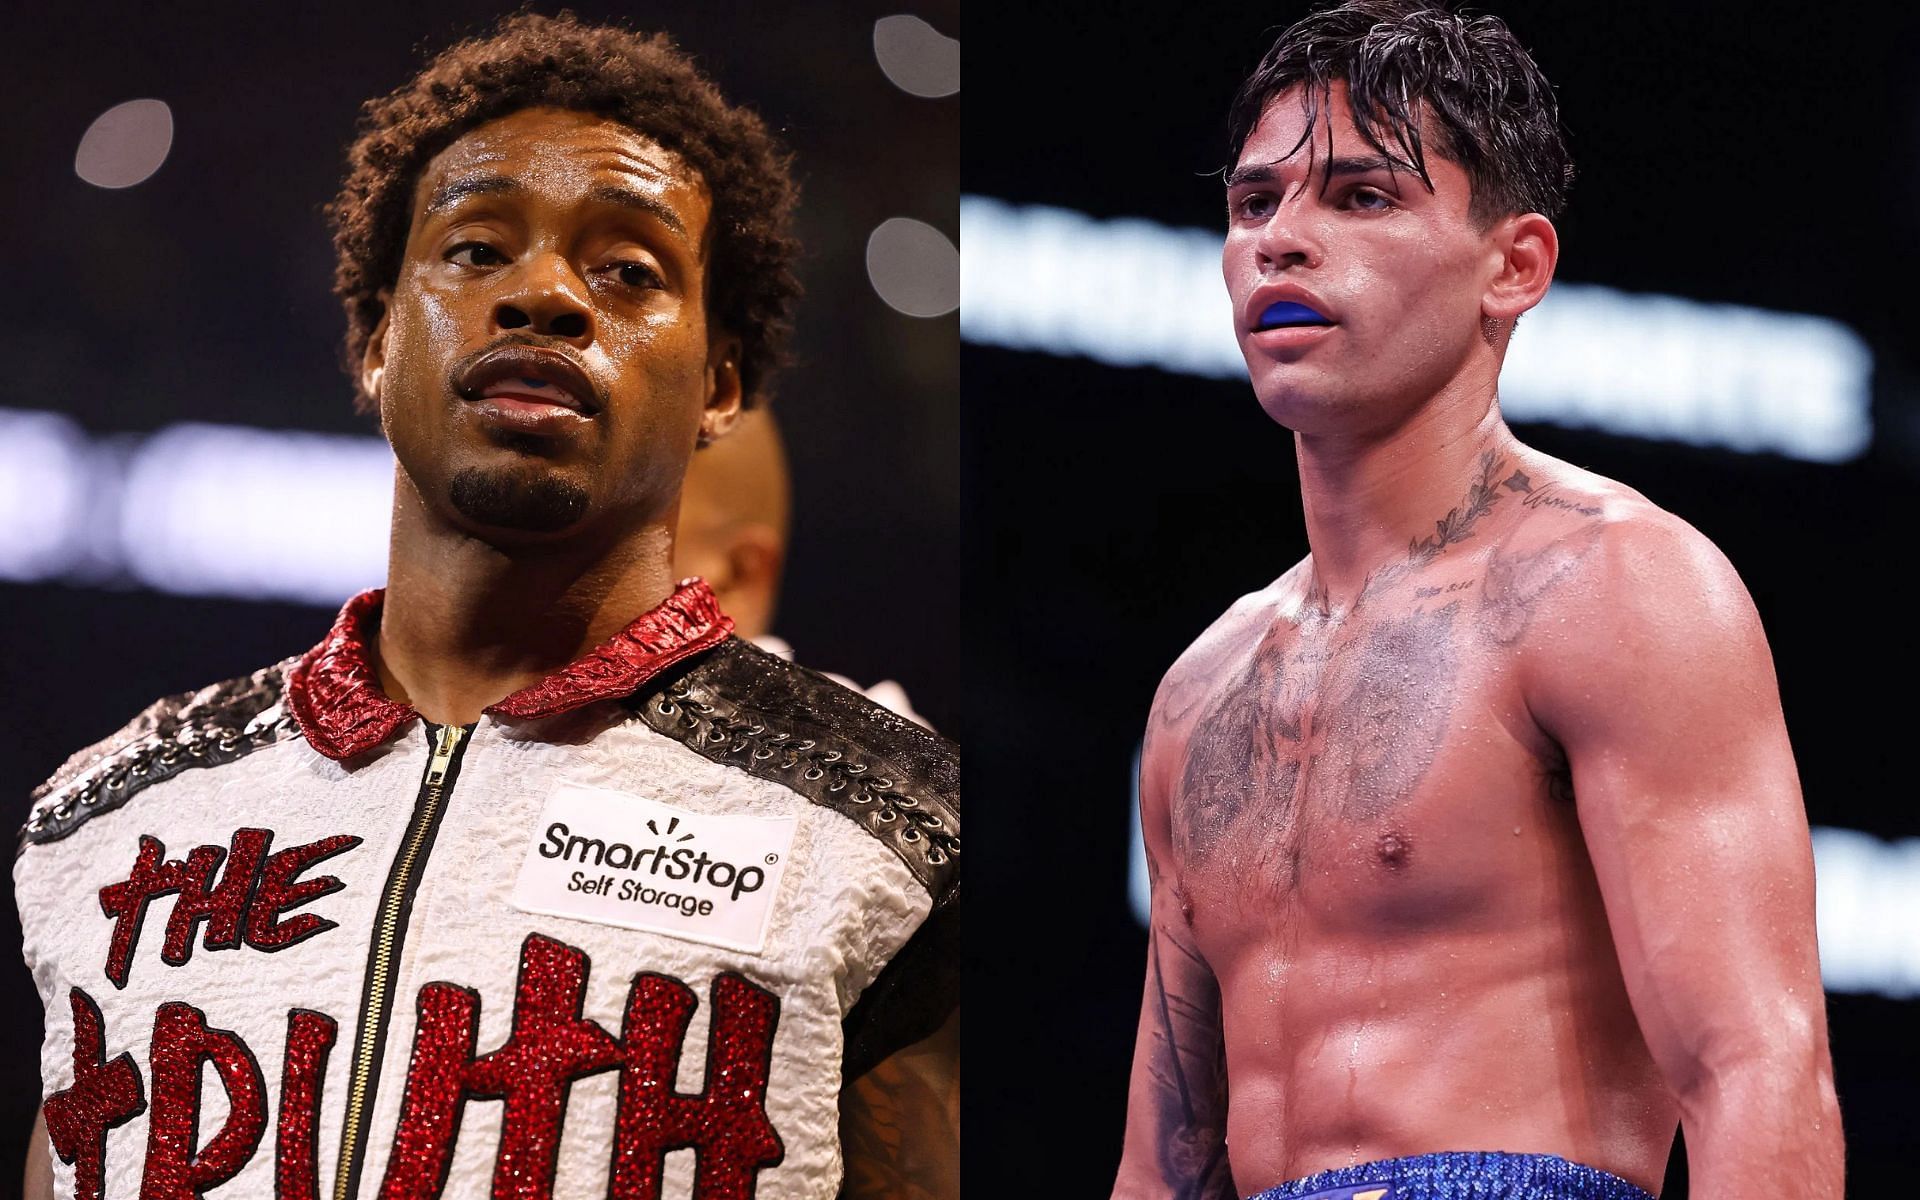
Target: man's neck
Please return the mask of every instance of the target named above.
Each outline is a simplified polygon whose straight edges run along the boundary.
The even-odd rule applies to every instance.
[[[601,644],[672,593],[672,513],[611,539],[580,539],[578,544],[504,551],[454,528],[431,512],[402,474],[397,481],[388,581],[378,636],[376,657],[382,689],[435,722],[470,724],[487,706],[537,682]]]
[[[1315,589],[1322,605],[1335,614],[1347,610],[1358,599],[1371,575],[1408,558],[1410,544],[1439,537],[1436,524],[1451,512],[1466,512],[1474,488],[1483,482],[1488,454],[1507,461],[1517,444],[1504,423],[1488,381],[1482,386],[1462,387],[1431,399],[1393,429],[1364,435],[1296,434],[1296,447]]]

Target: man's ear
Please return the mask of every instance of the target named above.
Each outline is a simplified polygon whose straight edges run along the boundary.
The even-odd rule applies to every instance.
[[[740,337],[724,333],[712,339],[706,373],[706,403],[701,419],[698,444],[703,446],[711,444],[730,433],[741,412],[744,402],[740,366],[742,345]]]
[[[1526,213],[1505,217],[1496,225],[1495,244],[1500,256],[1495,273],[1483,295],[1482,310],[1484,316],[1509,327],[1522,314],[1537,305],[1545,295],[1552,281],[1558,259],[1558,236],[1552,222],[1540,213]]]
[[[382,289],[376,294],[382,306],[381,316],[371,332],[363,354],[359,376],[360,404],[365,410],[376,411],[379,406],[385,363],[385,342],[389,325],[391,289]]]

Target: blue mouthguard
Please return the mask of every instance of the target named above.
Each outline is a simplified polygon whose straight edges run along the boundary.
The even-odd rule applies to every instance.
[[[1279,301],[1268,306],[1261,314],[1260,328],[1265,329],[1273,326],[1308,323],[1328,324],[1328,319],[1310,307],[1295,302]]]

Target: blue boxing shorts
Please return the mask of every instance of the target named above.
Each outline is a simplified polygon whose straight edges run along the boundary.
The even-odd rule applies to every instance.
[[[1260,1193],[1251,1200],[1654,1200],[1646,1191],[1616,1176],[1551,1155],[1486,1152],[1447,1152],[1399,1158],[1337,1169],[1281,1184]]]

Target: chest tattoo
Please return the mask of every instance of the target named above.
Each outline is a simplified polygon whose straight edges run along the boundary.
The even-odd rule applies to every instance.
[[[1276,622],[1237,668],[1225,663],[1197,669],[1172,690],[1164,727],[1184,735],[1184,765],[1172,808],[1174,849],[1190,865],[1203,865],[1240,829],[1288,852],[1278,858],[1261,852],[1260,861],[1300,860],[1305,833],[1301,820],[1375,821],[1410,799],[1431,769],[1453,718],[1462,686],[1463,644],[1511,646],[1523,635],[1544,596],[1570,578],[1599,541],[1599,523],[1591,521],[1583,532],[1519,554],[1495,546],[1473,578],[1420,579],[1410,593],[1398,586],[1477,533],[1503,501],[1595,518],[1600,508],[1558,496],[1490,452],[1460,502],[1435,522],[1432,535],[1411,541],[1406,556],[1369,575],[1347,615],[1330,623],[1319,583],[1311,582],[1301,617]],[[1380,851],[1390,866],[1405,865],[1405,846]],[[1389,594],[1396,591],[1416,608],[1396,611]]]
[[[1318,809],[1346,820],[1364,820],[1379,816],[1405,800],[1419,784],[1435,758],[1456,700],[1460,658],[1453,637],[1458,601],[1436,610],[1380,620],[1370,629],[1354,653],[1343,656],[1327,682],[1325,732],[1315,775],[1314,800]]]
[[[1289,671],[1284,649],[1269,636],[1227,686],[1219,690],[1194,727],[1197,735],[1189,738],[1173,836],[1183,857],[1195,862],[1205,861],[1252,805],[1270,821],[1290,821],[1299,769],[1298,744],[1303,736],[1300,708],[1295,696],[1304,675],[1318,676],[1318,664],[1309,664],[1304,671]]]

